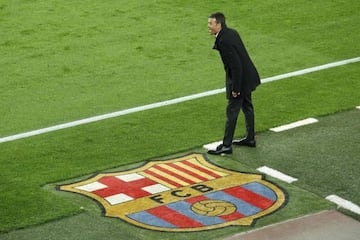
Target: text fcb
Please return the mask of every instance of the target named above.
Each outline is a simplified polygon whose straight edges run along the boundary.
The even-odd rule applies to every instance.
[[[192,154],[180,158],[163,161],[151,161],[138,168],[122,172],[100,174],[83,181],[67,185],[60,186],[60,190],[80,193],[96,200],[103,206],[105,216],[120,218],[129,223],[145,228],[154,230],[179,232],[208,230],[233,225],[239,225],[246,226],[254,224],[256,219],[267,215],[281,208],[286,202],[286,195],[282,189],[265,179],[261,174],[243,173],[221,168],[206,161],[202,154]]]

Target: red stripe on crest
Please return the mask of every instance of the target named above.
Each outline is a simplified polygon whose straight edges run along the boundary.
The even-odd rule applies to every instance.
[[[184,186],[180,184],[171,180],[160,175],[156,173],[149,170],[144,170],[143,172],[150,175],[163,181],[176,187],[181,187]]]
[[[155,168],[174,177],[183,181],[189,184],[189,185],[194,184],[195,184],[195,182],[180,175],[174,172],[164,168],[158,165],[155,165],[154,168]]]
[[[173,163],[169,163],[168,165],[178,170],[194,177],[198,179],[203,181],[207,181],[208,179],[202,176],[190,171],[190,170],[184,168]]]
[[[190,204],[193,204],[200,201],[207,200],[208,200],[208,198],[202,195],[199,196],[187,199],[185,201]]]
[[[273,201],[258,194],[248,190],[239,186],[238,186],[222,190],[229,194],[246,202],[263,210],[269,208],[272,204],[273,206]]]
[[[215,178],[220,178],[221,176],[217,174],[216,173],[209,170],[200,166],[201,165],[194,164],[188,161],[182,161],[182,163],[198,170],[209,175],[214,177]]]
[[[226,215],[221,216],[219,216],[223,219],[227,221],[230,221],[239,219],[244,217],[246,216],[238,212],[234,212],[234,213]]]
[[[178,227],[181,228],[188,228],[200,227],[204,226],[200,223],[184,215],[165,206],[161,206],[156,208],[147,210],[147,212]]]

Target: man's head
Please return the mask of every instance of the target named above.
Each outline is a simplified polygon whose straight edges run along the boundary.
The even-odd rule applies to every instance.
[[[216,35],[222,28],[226,26],[225,17],[223,13],[217,12],[212,14],[211,14],[208,19],[208,24],[209,34],[214,35]]]

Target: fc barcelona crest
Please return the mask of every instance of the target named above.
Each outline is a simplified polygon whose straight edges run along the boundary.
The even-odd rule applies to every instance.
[[[129,223],[145,228],[162,231],[182,232],[208,230],[233,225],[239,225],[246,226],[254,224],[257,219],[272,213],[282,207],[286,202],[286,194],[281,189],[258,174],[242,173],[221,168],[206,161],[202,154],[192,154],[180,158],[164,161],[152,161],[136,169],[120,172],[98,174],[86,180],[72,184],[60,186],[60,190],[83,194],[97,201],[103,206],[105,216],[120,218]]]

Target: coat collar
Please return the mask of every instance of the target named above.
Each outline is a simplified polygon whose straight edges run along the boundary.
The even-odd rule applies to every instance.
[[[222,34],[227,27],[225,26],[219,31],[221,32],[219,32],[215,35],[216,37],[215,42],[213,48],[213,49],[218,50],[219,50],[218,45],[219,42],[221,38]]]

